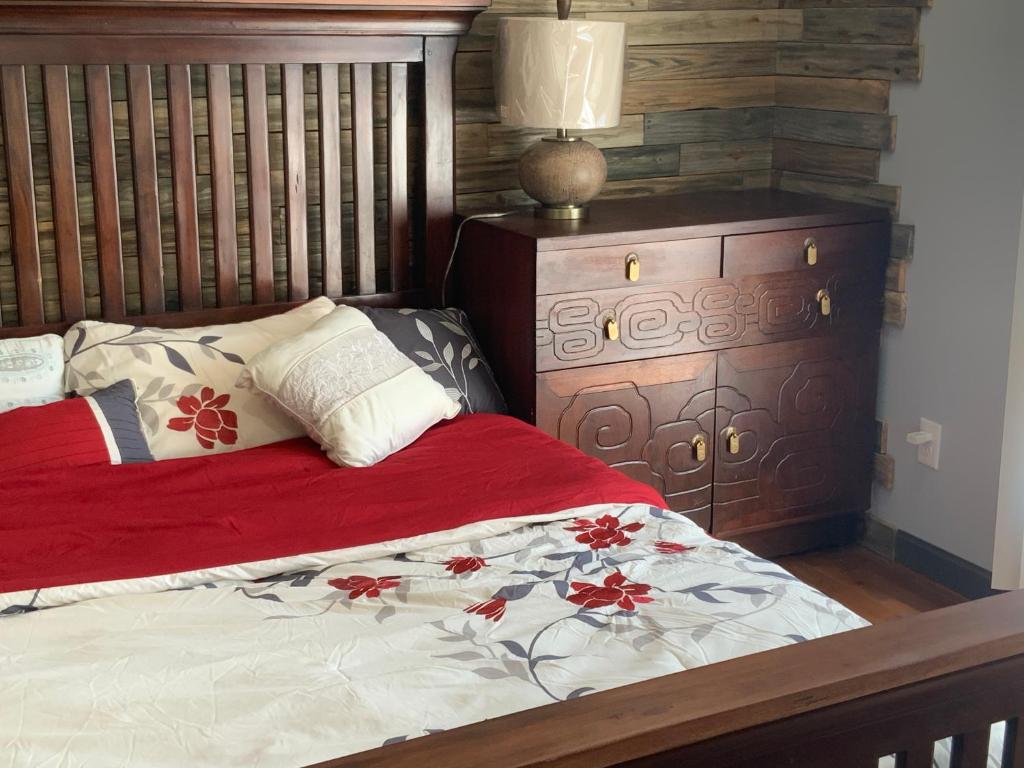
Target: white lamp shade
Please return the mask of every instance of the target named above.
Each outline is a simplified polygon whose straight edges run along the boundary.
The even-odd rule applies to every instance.
[[[620,122],[625,48],[625,24],[615,22],[582,20],[578,21],[527,17],[506,17],[499,20],[495,57],[495,84],[498,113],[502,123],[520,127],[581,130],[614,127]]]

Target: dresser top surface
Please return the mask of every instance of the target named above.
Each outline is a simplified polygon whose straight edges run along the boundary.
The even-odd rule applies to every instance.
[[[593,201],[588,219],[576,221],[542,219],[534,216],[531,208],[525,208],[511,216],[487,220],[489,225],[536,241],[538,251],[606,245],[624,242],[649,242],[665,239],[679,239],[884,221],[890,219],[887,209],[774,190],[750,190],[746,191],[707,192]]]

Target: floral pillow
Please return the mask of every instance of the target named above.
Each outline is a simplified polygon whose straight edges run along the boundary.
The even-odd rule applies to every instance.
[[[125,379],[132,381],[137,393],[136,401],[148,447],[156,461],[244,449],[302,436],[302,427],[256,394],[235,384],[248,360],[277,341],[301,333],[336,308],[330,299],[320,298],[285,313],[248,322],[174,330],[85,320],[74,325],[64,337],[67,391],[85,396]]]
[[[364,310],[378,330],[384,333],[400,351],[410,358],[443,387],[448,395],[462,406],[462,413],[507,413],[507,404],[473,334],[466,314],[460,309],[390,309],[368,308]]]

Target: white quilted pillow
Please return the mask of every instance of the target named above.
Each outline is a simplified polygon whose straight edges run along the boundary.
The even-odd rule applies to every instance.
[[[302,333],[272,345],[253,358],[241,374],[238,384],[262,392],[305,426],[308,434],[319,443],[334,463],[351,467],[370,466],[412,443],[433,424],[459,414],[460,406],[449,398],[442,387],[403,354],[362,312],[350,307],[339,307]]]
[[[24,406],[38,406],[64,399],[64,366],[63,341],[59,336],[49,334],[36,337],[0,340],[0,413]]]

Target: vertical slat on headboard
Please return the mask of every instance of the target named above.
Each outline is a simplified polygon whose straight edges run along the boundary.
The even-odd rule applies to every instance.
[[[405,63],[393,63],[388,65],[388,120],[389,236],[391,291],[405,290],[409,285],[409,236],[408,163],[407,153],[408,133],[407,99],[408,95],[408,69]]]
[[[273,261],[272,218],[271,209],[269,145],[266,74],[265,66],[249,64],[244,66],[243,75],[248,166],[249,214],[253,291],[253,303],[272,303],[275,298]]]
[[[120,226],[109,68],[104,65],[90,65],[85,68],[87,107],[90,142],[92,185],[97,248],[99,261],[100,293],[103,315],[107,319],[118,319],[126,316]]]
[[[308,259],[308,237],[306,223],[307,204],[305,156],[305,131],[303,69],[301,64],[283,64],[282,69],[282,104],[284,131],[285,195],[286,228],[289,298],[294,301],[309,298]]]
[[[318,78],[320,161],[321,246],[322,254],[322,293],[330,297],[340,297],[343,292],[341,198],[340,119],[339,102],[339,77],[337,64],[321,64],[318,68]]]
[[[423,110],[424,131],[425,215],[426,221],[425,238],[427,285],[428,298],[433,303],[440,301],[446,264],[449,260],[453,239],[454,187],[454,78],[453,65],[457,42],[456,37],[427,37],[424,43],[424,93],[429,102]]]
[[[218,306],[236,306],[239,302],[237,239],[236,222],[230,80],[229,67],[225,65],[207,65],[207,88],[213,210],[216,287]]]
[[[42,294],[42,287],[32,163],[25,71],[22,66],[2,66],[0,70],[0,91],[2,95],[2,111],[13,251],[16,276],[19,323],[24,324],[43,324],[45,317]]]
[[[128,65],[127,70],[129,117],[133,164],[136,226],[139,260],[141,301],[143,313],[164,313],[165,305],[158,188],[157,183],[156,152],[150,69],[149,65]]]
[[[168,65],[167,73],[168,103],[177,262],[177,273],[180,305],[182,310],[197,310],[202,308],[201,270],[200,266],[194,137],[190,69],[188,65]]]
[[[358,294],[373,294],[376,290],[376,277],[374,247],[373,115],[372,64],[352,64],[351,69],[351,99],[355,232],[355,247],[357,290]]]
[[[53,220],[62,318],[66,321],[73,322],[84,318],[86,313],[81,258],[81,252],[68,75],[67,66],[52,65],[44,67],[44,82]]]

